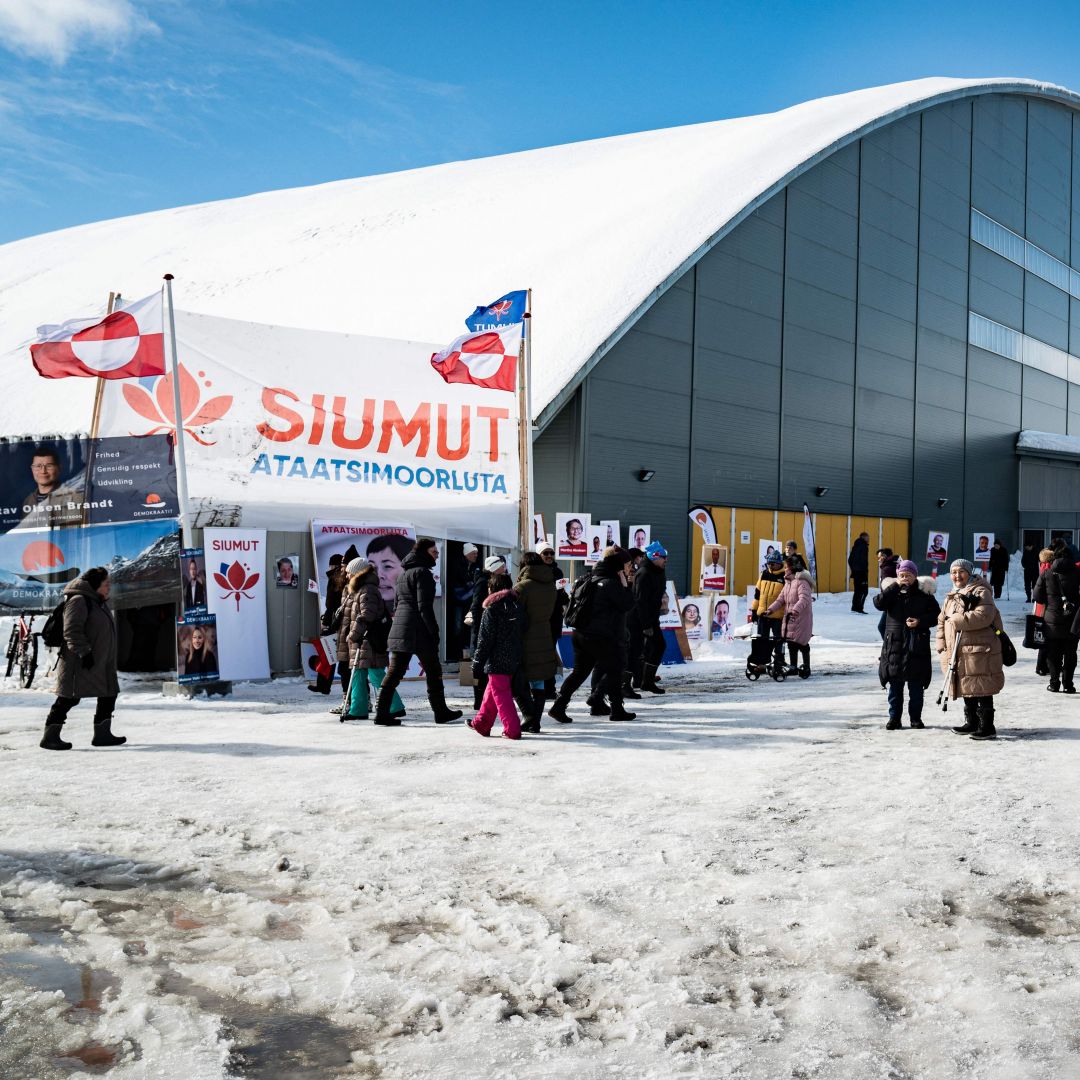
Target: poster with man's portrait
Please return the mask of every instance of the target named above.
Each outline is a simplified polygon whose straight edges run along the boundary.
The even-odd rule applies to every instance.
[[[204,550],[200,548],[181,549],[179,562],[181,575],[181,609],[185,616],[203,614],[207,612],[206,574]]]
[[[982,569],[985,570],[990,558],[992,548],[996,535],[992,532],[977,532],[973,535],[974,555],[972,561],[978,564],[982,564]]]
[[[736,596],[716,596],[713,600],[709,633],[709,639],[714,642],[729,643],[735,641],[734,632],[739,623],[738,619],[740,598]]]
[[[759,539],[759,566],[764,566],[770,553],[777,552],[783,555],[783,548],[781,543],[775,539]]]
[[[727,558],[727,548],[720,545],[706,545],[702,549],[699,582],[699,589],[703,592],[725,592],[727,587],[727,576],[726,572]]]
[[[300,558],[298,553],[279,556],[275,561],[274,572],[276,588],[290,588],[295,589],[299,587],[299,578]]]
[[[556,513],[555,539],[557,559],[571,561],[584,561],[589,553],[587,533],[592,523],[589,515],[580,513]]]
[[[605,545],[606,529],[603,524],[589,526],[586,531],[587,553],[585,557],[585,563],[595,566],[601,559]]]
[[[651,541],[651,526],[647,525],[631,525],[628,530],[628,536],[629,546],[644,551]]]
[[[679,601],[679,608],[681,623],[689,644],[696,645],[707,639],[708,633],[709,609],[709,598],[705,596],[686,596]]]
[[[604,529],[604,535],[603,546],[605,547],[613,545],[622,547],[620,536],[620,523],[616,520],[601,520],[600,524]]]
[[[926,558],[931,561],[944,563],[948,557],[949,533],[931,530],[928,535],[928,541]]]

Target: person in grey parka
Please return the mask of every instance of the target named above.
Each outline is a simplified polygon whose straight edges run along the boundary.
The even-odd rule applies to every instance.
[[[117,640],[115,622],[107,603],[111,584],[106,567],[95,567],[86,571],[65,587],[64,625],[58,665],[57,696],[48,714],[41,747],[53,750],[69,750],[73,745],[60,739],[60,734],[68,714],[84,697],[95,697],[97,701],[92,746],[117,746],[126,742],[126,738],[111,734],[111,722],[119,689],[117,674]]]

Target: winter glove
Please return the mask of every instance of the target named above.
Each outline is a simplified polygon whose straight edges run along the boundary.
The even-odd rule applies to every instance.
[[[88,670],[94,667],[95,661],[92,652],[89,652],[83,656],[81,660],[81,664],[82,668]]]

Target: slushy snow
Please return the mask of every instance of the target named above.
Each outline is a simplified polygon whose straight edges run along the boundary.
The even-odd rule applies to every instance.
[[[1080,944],[1077,698],[1046,694],[1025,649],[998,699],[999,740],[983,745],[947,731],[961,713],[934,711],[938,679],[927,694],[926,731],[884,731],[886,699],[876,680],[877,617],[852,615],[844,595],[817,598],[811,680],[745,680],[745,644],[719,658],[663,670],[667,695],[642,701],[633,725],[589,718],[579,696],[570,727],[544,719],[545,734],[514,743],[432,723],[419,684],[405,688],[410,715],[400,730],[341,723],[298,681],[238,686],[230,699],[171,700],[146,683],[126,685],[115,725],[131,742],[119,750],[90,749],[90,709],[81,705],[65,732],[77,748],[63,755],[37,749],[48,693],[7,691],[2,699],[5,837],[0,863],[0,1076],[67,1076],[86,1059],[111,1062],[111,1078],[327,1077],[478,1078],[740,1077],[1056,1080],[1079,1075]],[[1005,622],[1019,644],[1023,609],[1014,576]],[[449,686],[450,701],[467,702],[469,691]]]

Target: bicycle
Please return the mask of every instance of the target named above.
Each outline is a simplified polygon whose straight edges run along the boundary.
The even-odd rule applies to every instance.
[[[12,629],[7,650],[7,665],[5,677],[10,678],[17,665],[19,672],[19,683],[22,688],[27,689],[31,687],[37,668],[40,632],[33,632],[34,614],[27,616],[20,612]]]

